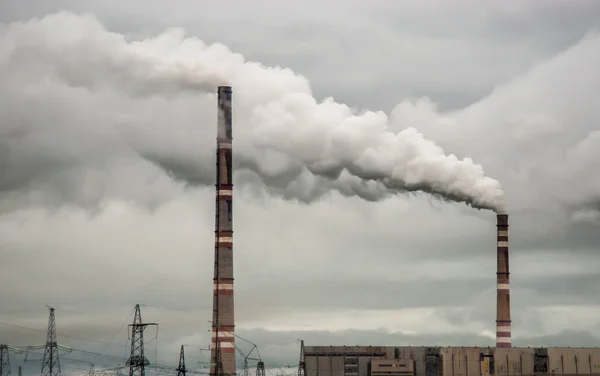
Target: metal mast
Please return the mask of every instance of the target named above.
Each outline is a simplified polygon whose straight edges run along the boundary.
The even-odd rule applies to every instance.
[[[304,351],[304,341],[300,339],[300,355],[298,367],[298,376],[305,376],[306,372],[305,354]]]
[[[218,86],[218,119],[216,165],[215,244],[215,250],[213,288],[213,308],[210,376],[232,376],[236,375],[234,319],[233,257],[232,192],[233,186],[232,173],[232,91],[230,86]]]
[[[0,376],[11,375],[11,371],[10,362],[9,352],[14,352],[20,354],[22,353],[22,350],[13,347],[5,344],[0,344]],[[19,369],[20,371],[20,366]]]
[[[0,345],[0,376],[10,375],[11,374],[10,367],[10,359],[9,357],[7,345]]]
[[[265,368],[264,367],[264,362],[262,361],[260,361],[257,363],[256,376],[266,376]]]
[[[56,336],[55,315],[55,309],[51,307],[48,307],[50,311],[49,321],[47,335],[41,373],[42,376],[55,376],[61,374],[59,358],[57,338]]]
[[[143,323],[141,316],[140,305],[136,304],[133,324],[128,324],[131,328],[131,350],[130,357],[125,364],[130,367],[129,376],[145,376],[145,366],[150,364],[148,359],[144,356],[144,344],[143,333],[147,326],[158,324],[153,323]]]
[[[186,367],[185,367],[184,348],[183,344],[181,347],[180,354],[179,364],[177,369],[176,370],[178,371],[177,376],[185,376],[187,371]]]
[[[61,345],[57,343],[57,336],[55,322],[55,309],[51,307],[47,306],[50,311],[46,343],[41,345],[26,346],[25,360],[26,362],[30,350],[37,350],[44,349],[44,355],[42,364],[41,375],[44,376],[48,375],[52,376],[56,375],[60,375],[61,371],[60,370],[59,356],[58,349],[62,350],[66,352],[70,352],[73,350],[66,346]]]
[[[245,356],[242,351],[238,349],[238,350],[243,357],[244,355],[243,370],[243,375],[246,376],[250,376],[249,367],[249,360],[252,360],[260,362],[262,361],[257,345],[243,338],[236,335],[236,338],[240,339],[253,346],[252,347],[251,349]],[[252,356],[252,352],[256,352],[258,358]]]

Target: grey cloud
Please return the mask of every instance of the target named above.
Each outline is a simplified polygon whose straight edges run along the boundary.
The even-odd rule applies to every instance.
[[[237,219],[247,224],[236,231],[236,278],[237,304],[241,320],[268,320],[269,316],[301,311],[306,312],[324,307],[332,310],[349,309],[397,309],[419,307],[486,306],[488,311],[473,314],[481,322],[491,322],[495,301],[495,253],[492,246],[468,257],[449,248],[445,259],[438,259],[420,249],[394,243],[406,241],[403,234],[389,239],[387,248],[373,248],[374,241],[382,233],[360,234],[360,220],[320,228],[319,224],[299,226],[307,220],[295,210],[281,215],[297,218],[265,245],[262,228],[273,229],[280,216],[251,223],[252,218],[264,218],[269,208],[248,210],[248,204],[239,203]],[[111,215],[103,214],[91,219],[89,224],[80,225],[78,216],[63,218],[64,224],[50,225],[60,217],[51,217],[41,221],[30,214],[19,227],[4,224],[2,236],[7,245],[1,249],[8,272],[2,273],[6,282],[28,276],[18,292],[5,283],[0,290],[4,298],[14,303],[3,312],[11,320],[21,316],[21,312],[35,312],[38,304],[55,304],[58,308],[84,306],[91,311],[102,308],[108,300],[112,307],[127,307],[139,301],[167,307],[172,311],[200,310],[209,314],[211,307],[211,278],[212,258],[210,223],[212,215],[209,204],[212,192],[207,190],[201,197],[180,203],[170,211],[159,209],[154,220],[143,219],[144,212],[119,218],[118,210]],[[593,267],[595,258],[586,258],[590,269],[564,269],[560,258],[552,264],[539,262],[556,260],[549,251],[537,262],[535,255],[525,260],[516,251],[513,257],[513,308],[516,315],[530,307],[570,304],[591,305],[600,303],[593,292],[598,276]],[[140,226],[154,235],[138,235],[130,223]],[[190,219],[193,205],[203,214],[202,219]],[[12,234],[17,228],[29,235],[26,241]],[[180,231],[166,230],[170,223],[179,223]],[[323,219],[335,223],[333,215],[316,214]],[[116,286],[108,282],[117,276],[120,283]],[[144,261],[137,267],[131,267],[138,258]],[[350,230],[359,236],[343,236]],[[157,265],[156,260],[170,259]],[[538,271],[532,276],[528,270]],[[299,253],[303,258],[293,259]],[[27,300],[19,299],[25,293]],[[432,250],[440,246],[431,244]]]
[[[49,6],[47,2],[7,3],[2,13],[8,19],[21,19],[56,11],[63,7],[96,13],[112,29],[128,34],[153,35],[173,25],[182,25],[208,42],[223,42],[251,59],[270,65],[285,65],[302,72],[311,80],[319,98],[331,95],[347,103],[375,109],[389,109],[402,97],[429,95],[444,108],[460,108],[490,91],[494,86],[531,67],[537,60],[549,57],[573,43],[590,28],[599,25],[597,4],[592,1],[580,1],[577,6],[566,6],[560,3],[536,2],[507,5],[485,2],[476,7],[464,2],[449,4],[442,1],[433,1],[408,4],[376,2],[367,6],[358,2],[347,2],[345,7],[319,2],[320,12],[313,13],[310,6],[284,10],[277,1],[263,1],[251,6],[242,2],[221,4],[184,1],[180,7],[171,7],[166,3],[156,2],[151,6],[144,3],[144,14],[139,16],[139,2],[81,1],[64,0]],[[445,69],[439,71],[439,58],[435,56],[453,44],[449,37],[459,38],[466,47],[464,55],[448,49],[444,61]],[[421,36],[419,43],[407,43],[398,35]],[[329,53],[327,59],[321,59],[321,51],[334,51],[340,54]],[[433,7],[445,10],[438,12],[428,11]],[[269,7],[270,12],[262,12],[261,6]],[[379,52],[383,48],[386,52],[384,59]],[[243,34],[236,32],[239,28],[246,30]],[[113,11],[115,5],[121,10],[117,13]],[[317,39],[310,39],[313,34],[320,35]],[[478,74],[478,80],[472,79],[472,74]],[[212,11],[205,11],[208,3]]]
[[[167,163],[170,171],[174,172],[175,176],[181,176],[182,166],[181,161],[175,162],[170,154],[160,155],[151,150],[146,150],[141,152],[144,153],[149,154],[152,161],[155,161],[161,159]],[[381,194],[381,187],[365,188],[358,186],[354,189],[351,181],[342,181],[342,185],[346,188],[337,187],[343,192],[346,190],[355,194],[357,193],[366,198],[370,198],[375,197],[376,194]],[[298,190],[301,192],[308,192],[316,186],[315,180],[307,184],[307,179],[303,179],[304,183],[288,182],[286,192],[283,193],[286,198],[289,194],[296,195],[294,185],[298,185]],[[361,175],[365,173],[371,174],[375,171],[367,171],[359,163],[359,169],[355,166],[348,170]],[[202,179],[198,177],[198,173],[192,173],[191,179],[194,181],[205,181],[208,179]],[[416,184],[413,188],[420,189],[424,189],[428,190],[429,188]],[[456,196],[453,192],[448,195],[455,198],[462,199],[460,195]],[[396,187],[396,183],[384,183],[389,187]],[[464,112],[467,116],[475,111],[468,109],[469,110]],[[490,101],[483,101],[479,107],[483,106]],[[406,189],[407,186],[400,184],[401,189]],[[178,171],[174,171],[174,166],[178,169]],[[501,96],[497,94],[494,98]],[[187,167],[186,170],[194,171],[188,168]],[[266,178],[270,178],[267,174]],[[514,86],[518,84],[513,84]]]
[[[135,200],[152,206],[156,202],[159,190],[178,191],[177,186],[164,177],[161,171],[139,159],[136,154],[113,133],[106,117],[100,113],[91,117],[90,96],[85,93],[66,93],[59,89],[54,91],[54,99],[49,99],[43,89],[25,99],[10,95],[5,88],[0,94],[2,105],[2,137],[0,143],[0,163],[3,167],[0,189],[3,193],[1,203],[3,211],[16,209],[22,206],[75,204],[93,208],[103,203],[105,197],[115,196]],[[142,175],[153,182],[154,192],[140,192],[123,178]],[[35,107],[36,111],[27,110],[31,106]]]
[[[514,341],[516,345],[597,345],[598,323],[580,312],[597,307],[597,224],[591,220],[568,223],[580,200],[595,196],[594,186],[565,179],[572,168],[582,180],[594,178],[593,137],[588,137],[596,118],[594,88],[596,57],[569,50],[562,59],[553,59],[482,100],[495,87],[576,42],[584,32],[597,24],[597,4],[584,2],[568,9],[549,3],[530,2],[515,9],[494,10],[455,4],[436,14],[426,8],[443,4],[366,8],[358,1],[345,8],[324,5],[316,15],[310,6],[282,13],[271,3],[267,13],[256,4],[238,4],[237,12],[223,12],[223,4],[210,3],[211,11],[198,12],[198,2],[185,1],[177,7],[121,1],[116,15],[114,2],[60,0],[52,3],[34,0],[23,2],[0,2],[1,20],[21,20],[66,8],[89,11],[128,40],[154,36],[171,26],[181,26],[208,42],[223,42],[250,59],[270,65],[289,66],[308,77],[317,98],[330,96],[361,108],[388,109],[408,97],[430,96],[433,108],[424,101],[411,115],[410,103],[404,102],[405,123],[391,124],[396,131],[413,124],[458,156],[473,156],[502,181],[520,209],[511,211],[511,252]],[[2,269],[0,281],[1,321],[39,328],[39,333],[0,326],[1,341],[19,345],[43,343],[47,318],[44,304],[57,306],[59,333],[89,339],[59,338],[62,343],[99,353],[137,302],[160,306],[143,308],[144,319],[159,322],[158,356],[161,363],[176,364],[180,344],[194,345],[186,350],[191,365],[209,358],[198,348],[207,345],[211,301],[214,187],[196,189],[173,181],[186,177],[194,184],[213,185],[214,98],[184,95],[173,98],[131,98],[105,87],[92,93],[79,89],[45,86],[20,98],[7,91],[0,98],[0,123],[18,125],[0,134],[2,210],[55,205],[51,215],[28,209],[0,217]],[[266,153],[260,166],[273,187],[267,192],[253,171],[236,174],[235,235],[238,334],[258,344],[269,366],[296,363],[299,337],[311,344],[493,345],[493,339],[468,333],[494,328],[495,219],[492,214],[438,202],[422,195],[394,196],[376,204],[317,190],[321,198],[309,207],[279,200],[291,178],[281,172],[281,157]],[[244,329],[246,324],[267,327],[277,320],[293,326],[293,315],[316,315],[323,311],[409,308],[431,307],[433,318],[465,333],[405,335],[382,330],[276,332]],[[238,154],[254,152],[242,140],[249,135],[241,117],[236,119],[235,140]],[[123,360],[127,335],[123,327],[105,353]],[[77,360],[63,363],[87,371],[89,362],[114,364],[116,360],[72,354]],[[296,197],[313,186],[297,181],[287,188]],[[441,120],[472,110],[471,117],[460,117],[457,127]],[[561,327],[590,329],[536,337]],[[581,144],[566,162],[558,158],[566,148]],[[155,332],[148,330],[149,355],[154,360]],[[556,192],[573,196],[560,211]],[[365,199],[379,196],[378,186],[361,191]],[[15,195],[13,182],[32,188],[25,194]],[[329,187],[320,178],[319,187],[349,191],[365,187]],[[447,114],[447,108],[461,108],[475,102],[474,106]],[[80,211],[75,205],[95,209],[92,215]],[[39,362],[25,364],[37,373]],[[248,97],[260,98],[265,94],[257,91]],[[251,163],[237,155],[237,164]],[[324,286],[334,287],[335,298]],[[472,129],[461,128],[468,119]],[[350,318],[342,311],[339,320]]]
[[[242,278],[243,283],[238,290],[238,301],[243,310],[255,304],[284,313],[289,311],[300,312],[308,312],[323,306],[333,310],[353,309],[370,310],[393,310],[420,307],[425,307],[449,309],[456,306],[467,307],[476,306],[487,307],[484,311],[474,310],[470,319],[472,322],[491,323],[495,315],[495,285],[494,274],[490,273],[488,277],[465,277],[461,279],[450,277],[440,277],[434,281],[426,277],[402,279],[386,278],[384,270],[374,270],[371,275],[384,274],[377,278],[371,277],[370,281],[353,277],[351,266],[340,265],[336,269],[336,275],[321,279],[313,277],[307,281],[297,278],[273,275],[270,279],[270,283]],[[598,283],[599,278],[597,274],[581,275],[554,276],[550,282],[547,276],[531,278],[521,276],[514,278],[512,283],[513,313],[515,317],[525,320],[529,309],[560,305],[579,306],[595,306],[600,304],[600,300],[595,296],[593,287]],[[319,287],[327,285],[327,290],[322,291]]]

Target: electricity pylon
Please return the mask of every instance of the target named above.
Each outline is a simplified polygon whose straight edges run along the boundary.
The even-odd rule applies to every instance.
[[[9,354],[11,352],[21,354],[23,350],[4,344],[0,344],[0,376],[4,376],[11,375],[10,359]]]
[[[264,366],[264,362],[262,360],[257,363],[256,376],[266,376],[266,374]]]
[[[57,376],[61,375],[58,349],[62,350],[66,352],[74,351],[70,347],[64,346],[57,343],[57,336],[55,322],[55,309],[48,306],[50,312],[46,343],[43,345],[30,346],[26,347],[25,361],[27,361],[29,350],[34,350],[45,349],[41,372],[41,376]]]
[[[304,341],[300,339],[300,355],[298,367],[298,376],[305,376],[306,372],[306,366],[304,348]]]
[[[147,326],[154,325],[158,325],[155,323],[143,323],[141,316],[140,305],[136,304],[133,324],[129,324],[131,327],[131,350],[130,357],[125,364],[130,367],[129,376],[145,376],[145,366],[151,364],[144,354],[144,346],[143,333]]]
[[[243,340],[252,345],[252,347],[250,351],[249,351],[247,355],[244,355],[244,371],[243,375],[246,376],[250,376],[249,369],[249,362],[247,361],[251,360],[255,361],[262,362],[262,361],[257,345],[246,340],[238,336],[235,337]],[[252,352],[256,352],[258,358],[254,357],[252,357]]]
[[[185,367],[184,349],[184,345],[182,345],[181,348],[180,353],[179,364],[177,369],[176,370],[178,371],[177,376],[185,376],[187,372],[186,365]]]
[[[47,337],[44,355],[42,366],[42,374],[43,376],[47,375],[52,376],[61,374],[56,333],[55,319],[54,308],[49,307],[50,311],[49,323],[48,326]]]

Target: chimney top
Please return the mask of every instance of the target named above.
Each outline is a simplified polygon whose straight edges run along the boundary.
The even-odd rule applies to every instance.
[[[497,217],[497,225],[499,226],[503,226],[508,227],[508,214],[498,214]]]

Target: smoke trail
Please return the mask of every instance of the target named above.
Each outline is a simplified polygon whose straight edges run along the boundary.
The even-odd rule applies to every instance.
[[[396,132],[390,131],[388,118],[382,111],[358,113],[330,98],[318,104],[312,94],[308,80],[286,69],[265,67],[253,62],[245,62],[242,57],[217,44],[209,47],[196,38],[185,38],[182,31],[172,30],[156,38],[129,43],[124,36],[109,32],[93,17],[62,12],[45,18],[9,26],[2,39],[6,59],[2,63],[15,82],[21,80],[33,85],[51,77],[70,86],[81,87],[96,91],[112,87],[133,96],[170,96],[186,91],[211,91],[227,77],[234,88],[234,138],[237,168],[252,171],[271,192],[287,198],[310,202],[333,190],[375,201],[403,192],[425,192],[446,200],[463,202],[474,207],[503,211],[504,194],[498,182],[486,176],[482,167],[468,158],[460,159],[453,155],[446,155],[442,149],[412,127]],[[198,144],[166,141],[165,137],[148,137],[148,129],[134,127],[117,134],[143,158],[168,172],[175,178],[193,185],[213,184],[213,172],[204,161],[199,161]],[[205,126],[206,134],[214,134],[214,122]],[[242,183],[254,181],[251,175],[241,174]],[[203,144],[214,148],[214,136],[210,135],[210,144],[204,139]],[[13,185],[17,182],[7,181],[4,185]],[[169,132],[163,131],[162,136],[169,137]]]
[[[25,23],[12,25],[3,38],[11,43],[9,53],[10,57],[9,64],[15,74],[32,74],[43,75],[52,73],[69,86],[99,89],[105,86],[113,86],[131,95],[138,96],[157,94],[162,95],[171,95],[186,91],[214,91],[219,84],[226,84],[226,80],[219,71],[216,65],[174,54],[163,48],[160,38],[153,43],[135,42],[128,43],[123,35],[109,32],[91,15],[77,16],[66,11],[40,19],[35,19]],[[181,31],[173,30],[169,32],[177,35]]]

